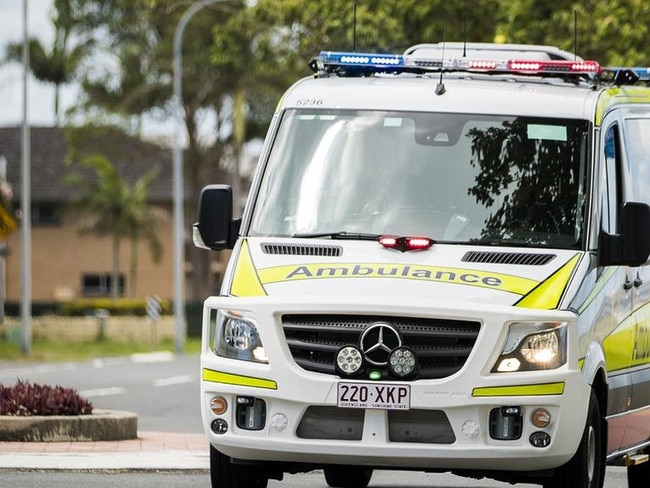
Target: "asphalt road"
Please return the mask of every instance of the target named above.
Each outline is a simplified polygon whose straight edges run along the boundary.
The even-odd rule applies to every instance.
[[[0,488],[68,488],[75,486],[90,488],[158,488],[163,487],[186,488],[211,488],[208,472],[140,472],[118,473],[66,472],[0,472]],[[505,483],[500,483],[489,480],[470,480],[446,474],[433,474],[380,471],[374,475],[368,488],[498,488],[505,488],[513,486]],[[285,476],[284,481],[270,481],[267,488],[328,488],[320,471],[305,474]],[[616,470],[608,470],[604,488],[626,488],[625,472],[618,467]],[[533,485],[517,484],[516,488],[540,487]]]
[[[74,388],[93,403],[95,408],[131,411],[138,415],[138,430],[143,431],[203,433],[199,406],[200,384],[200,368],[198,355],[177,356],[164,352],[82,362],[60,363],[20,363],[0,362],[0,384],[11,385],[20,379],[37,383]]]

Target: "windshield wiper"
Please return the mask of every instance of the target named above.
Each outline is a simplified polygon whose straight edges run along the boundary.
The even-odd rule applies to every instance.
[[[537,247],[541,244],[537,243],[532,243],[528,241],[522,240],[499,239],[495,238],[478,238],[474,239],[471,239],[468,241],[463,242],[463,244],[470,245],[498,246],[509,247],[507,246],[516,247]]]
[[[297,233],[292,235],[293,238],[324,238],[344,240],[358,240],[377,241],[381,236],[377,234],[355,233],[344,231],[338,232],[307,233]]]

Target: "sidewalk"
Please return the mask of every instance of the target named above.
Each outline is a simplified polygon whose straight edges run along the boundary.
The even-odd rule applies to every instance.
[[[80,470],[209,470],[209,451],[207,439],[204,434],[195,434],[152,432],[138,432],[138,439],[119,441],[72,442],[0,442],[0,469]]]

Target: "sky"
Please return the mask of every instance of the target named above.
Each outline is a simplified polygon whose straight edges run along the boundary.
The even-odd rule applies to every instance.
[[[23,70],[21,64],[0,64],[0,126],[21,125],[23,117]],[[53,126],[55,121],[54,110],[54,86],[40,83],[30,75],[27,90],[28,123],[33,126]],[[23,8],[24,0],[0,0],[0,59],[4,58],[5,49],[8,44],[14,42],[23,42]],[[52,0],[28,0],[28,20],[27,24],[28,36],[37,38],[47,47],[53,38],[53,30],[50,19]],[[78,95],[78,89],[73,86],[66,86],[61,89],[60,100],[62,111],[70,107]]]

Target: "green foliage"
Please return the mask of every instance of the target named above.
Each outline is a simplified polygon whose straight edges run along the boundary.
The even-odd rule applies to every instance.
[[[147,316],[145,299],[122,298],[115,300],[108,298],[88,298],[86,299],[78,299],[61,303],[59,310],[59,314],[65,316],[84,316],[93,315],[98,310],[107,310],[111,316]],[[164,299],[161,303],[161,314],[168,315],[172,313],[172,302]]]
[[[501,42],[524,43],[535,43],[555,45],[570,52],[574,52],[577,32],[577,53],[587,59],[595,59],[604,65],[619,66],[650,65],[650,56],[647,46],[647,40],[650,33],[650,3],[645,0],[520,0],[516,1],[500,0],[503,17],[498,29]]]
[[[0,384],[0,415],[17,416],[49,416],[60,415],[71,416],[92,414],[93,408],[92,403],[78,394],[76,390],[59,386],[40,385],[26,381],[18,380],[14,386],[7,387]]]

